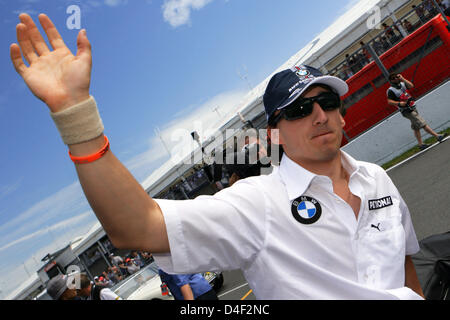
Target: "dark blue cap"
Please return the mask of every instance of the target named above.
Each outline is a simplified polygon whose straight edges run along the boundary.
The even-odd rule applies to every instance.
[[[300,65],[277,73],[271,78],[264,93],[263,100],[267,121],[271,117],[276,110],[279,110],[287,106],[300,96],[307,88],[314,84],[326,84],[337,92],[341,96],[348,92],[348,86],[345,81],[333,76],[324,76],[319,70],[309,66],[304,65]]]

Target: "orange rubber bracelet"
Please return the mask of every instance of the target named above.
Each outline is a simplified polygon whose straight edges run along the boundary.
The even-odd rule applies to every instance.
[[[69,155],[72,161],[76,164],[84,164],[92,162],[97,160],[104,156],[105,153],[109,150],[110,144],[108,139],[105,134],[104,136],[105,140],[105,145],[97,152],[93,154],[87,156],[79,157],[73,156],[69,150]]]

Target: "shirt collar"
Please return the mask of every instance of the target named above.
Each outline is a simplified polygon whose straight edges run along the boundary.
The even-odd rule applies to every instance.
[[[309,186],[312,180],[316,175],[300,166],[292,160],[284,153],[280,163],[279,169],[279,173],[283,182],[286,186],[287,191],[289,200],[292,200],[303,194]]]
[[[341,150],[341,162],[344,168],[351,177],[353,174],[358,172],[361,168],[360,164],[355,159],[345,152]]]
[[[346,171],[348,172],[350,177],[354,174],[358,174],[359,176],[364,177],[371,176],[371,173],[368,166],[364,164],[364,162],[363,161],[359,161],[355,159],[347,153],[341,149],[341,153],[342,157],[341,156],[343,166]]]
[[[303,168],[292,160],[284,153],[280,163],[279,169],[278,171],[282,180],[286,186],[288,197],[291,200],[295,199],[304,193],[309,187],[313,179],[320,176],[313,173]],[[352,157],[345,152],[341,150],[341,161],[344,168],[348,173],[350,177],[358,172],[363,167]]]

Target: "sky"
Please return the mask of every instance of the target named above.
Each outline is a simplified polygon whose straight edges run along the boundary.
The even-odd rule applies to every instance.
[[[72,53],[76,54],[76,38],[80,27],[85,29],[92,46],[93,62],[90,93],[96,100],[113,152],[141,183],[171,158],[161,142],[166,144],[171,153],[182,147],[172,133],[177,129],[199,132],[201,140],[208,138],[203,133],[219,127],[225,117],[235,115],[247,93],[354,5],[357,0],[323,0],[319,1],[285,0],[0,0],[0,136],[0,230],[0,299],[5,298],[42,265],[42,257],[66,246],[73,239],[85,233],[98,222],[82,192],[73,164],[50,116],[47,106],[33,95],[13,68],[9,55],[9,45],[17,41],[15,28],[20,13],[27,12],[42,30],[36,17],[41,13],[47,14],[52,20]],[[79,7],[79,26],[71,9],[72,4]]]

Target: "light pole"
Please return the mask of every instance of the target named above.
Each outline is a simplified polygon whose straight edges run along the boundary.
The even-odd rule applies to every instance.
[[[218,110],[219,108],[219,106],[218,106],[214,108],[213,107],[213,111],[216,111],[219,117],[220,120],[222,117]]]
[[[155,134],[158,136],[162,143],[165,149],[169,156],[170,159],[171,155],[171,154],[161,135],[161,133],[159,127],[157,127],[153,130],[155,130]],[[182,176],[179,172],[178,164],[175,164],[175,169],[179,176],[183,183],[184,182],[187,181],[186,180],[183,175]],[[186,193],[184,189],[182,184],[180,184],[179,187],[183,195],[186,199],[189,199],[189,197]],[[187,183],[189,183],[188,181]]]
[[[161,133],[159,127],[156,127],[154,130],[156,135],[158,136],[162,143],[164,147],[164,148],[168,154],[170,159],[171,156],[171,154],[161,135]]]
[[[243,64],[243,68],[245,72],[246,73],[242,74],[241,73],[239,69],[237,70],[237,74],[239,77],[240,78],[246,82],[250,91],[252,88],[247,76],[248,75],[246,66],[244,65]]]

